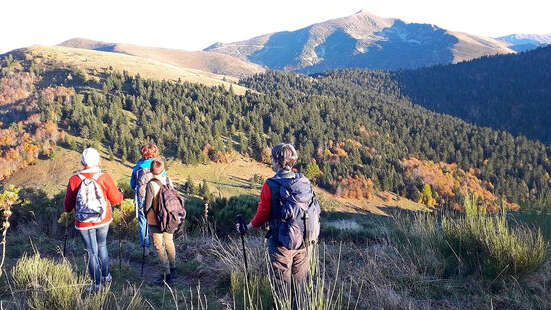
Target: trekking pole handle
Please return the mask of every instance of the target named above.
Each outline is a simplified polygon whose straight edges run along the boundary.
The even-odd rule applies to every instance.
[[[244,235],[247,228],[247,225],[244,220],[241,214],[238,214],[236,218],[236,220],[240,227],[239,233],[242,235]]]

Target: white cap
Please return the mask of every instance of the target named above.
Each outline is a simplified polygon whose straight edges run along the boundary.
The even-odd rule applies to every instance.
[[[97,167],[99,166],[100,156],[97,150],[93,148],[87,148],[82,152],[81,161],[82,165],[92,168],[93,167]]]

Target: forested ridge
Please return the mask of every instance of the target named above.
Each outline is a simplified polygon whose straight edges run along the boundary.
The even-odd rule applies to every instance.
[[[240,84],[253,90],[239,97],[227,89],[173,81],[154,81],[107,70],[94,79],[75,68],[55,68],[22,56],[16,60],[20,67],[4,64],[2,78],[9,79],[22,70],[38,78],[33,88],[42,122],[51,122],[73,135],[103,143],[115,155],[124,160],[134,161],[139,158],[139,147],[145,140],[152,140],[162,148],[163,155],[177,158],[188,164],[224,160],[224,154],[234,150],[262,161],[269,160],[268,146],[284,141],[296,144],[300,156],[298,168],[307,172],[320,186],[338,194],[356,198],[369,198],[373,190],[391,191],[426,204],[452,205],[461,201],[468,191],[475,191],[493,206],[501,204],[501,199],[525,205],[546,204],[551,200],[549,196],[550,148],[544,144],[504,132],[476,126],[454,117],[439,114],[413,104],[401,92],[390,73],[365,70],[341,70],[310,76],[281,72],[270,72],[243,79]],[[53,96],[41,96],[42,89],[64,89]],[[66,143],[70,148],[75,143],[68,138]],[[10,103],[15,106],[23,101],[19,99]],[[1,128],[11,128],[7,123]]]
[[[551,73],[551,46],[517,54],[490,56],[464,62],[454,65],[442,65],[414,70],[397,71],[391,75],[399,84],[402,92],[416,103],[434,111],[453,115],[480,125],[508,131],[516,135],[524,135],[533,139],[538,139],[546,143],[551,142],[551,128],[548,123],[551,116]]]

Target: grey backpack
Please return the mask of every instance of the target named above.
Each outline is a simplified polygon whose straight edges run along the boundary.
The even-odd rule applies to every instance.
[[[137,170],[136,175],[136,187],[134,190],[137,196],[140,201],[145,201],[146,187],[149,182],[153,177],[153,175],[149,168],[142,167]]]
[[[76,175],[82,180],[78,190],[76,199],[75,214],[76,219],[80,222],[99,222],[106,218],[107,203],[101,187],[97,182],[102,173],[97,173],[91,177],[93,178],[87,178],[80,174]]]

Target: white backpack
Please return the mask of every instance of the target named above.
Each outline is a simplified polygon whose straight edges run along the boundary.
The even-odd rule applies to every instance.
[[[107,203],[101,187],[97,182],[102,173],[97,173],[91,178],[85,178],[80,172],[77,176],[81,179],[81,184],[78,190],[76,199],[75,214],[76,219],[80,222],[99,222],[106,218]]]

